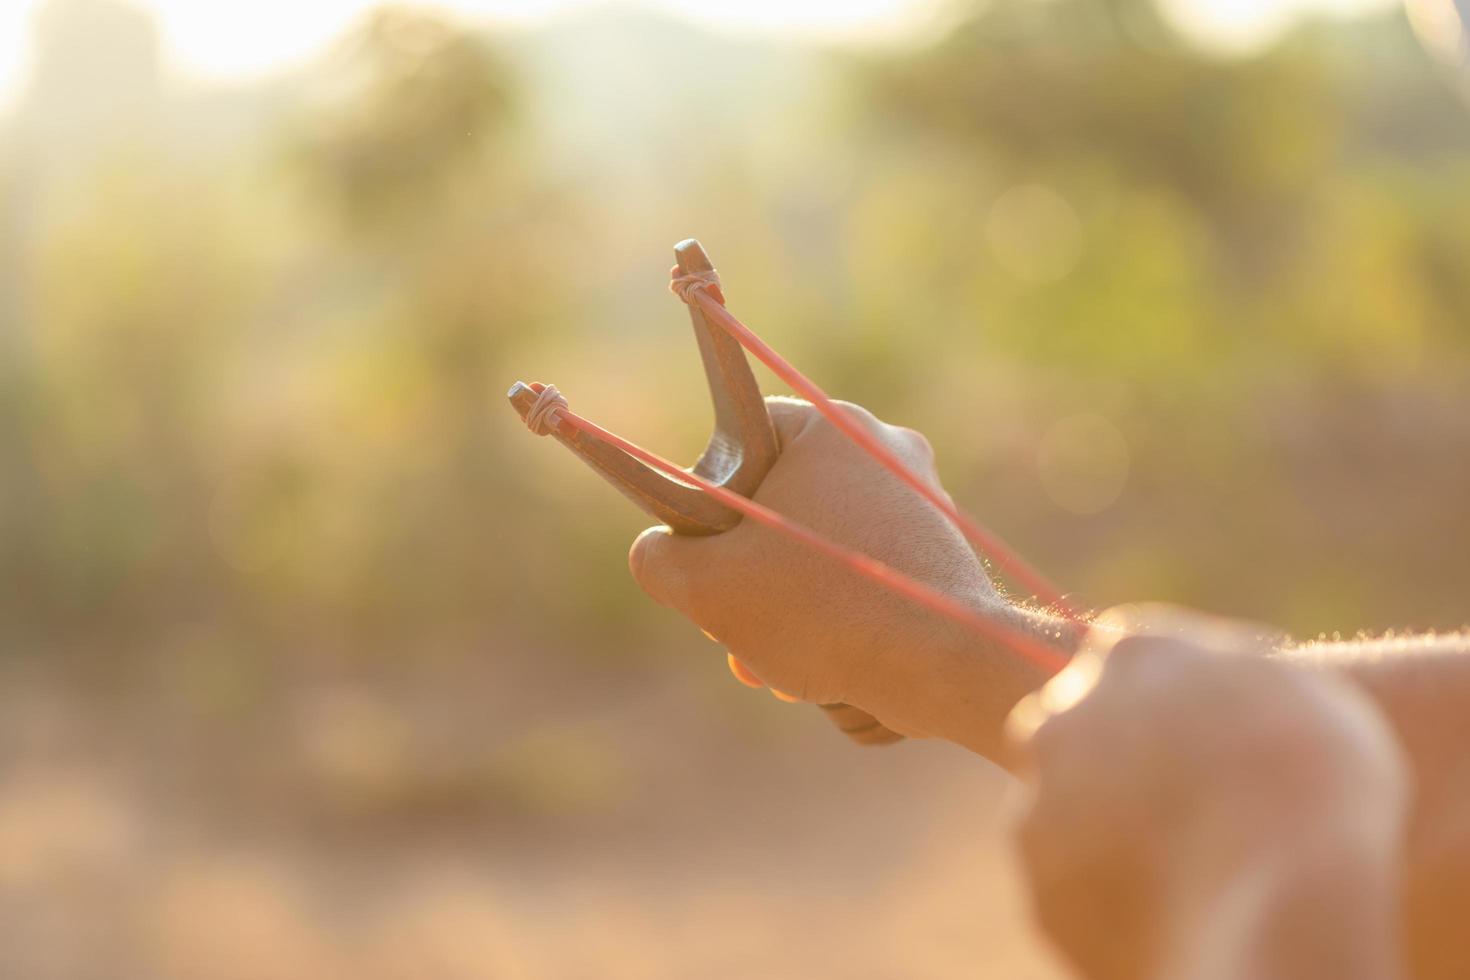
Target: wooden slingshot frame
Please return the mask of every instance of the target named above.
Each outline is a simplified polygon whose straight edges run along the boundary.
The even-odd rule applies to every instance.
[[[740,344],[725,330],[711,323],[697,303],[687,306],[706,375],[714,410],[714,428],[706,447],[691,471],[709,481],[748,498],[752,496],[779,456],[780,448],[763,396]],[[550,433],[643,510],[678,534],[709,535],[725,532],[740,522],[741,514],[720,503],[704,491],[659,472],[617,448],[582,431],[557,428]],[[862,710],[847,704],[821,705],[840,729],[860,744],[886,744],[903,739]],[[676,272],[681,275],[713,274],[714,268],[699,242],[689,238],[675,246]],[[509,390],[508,399],[524,422],[538,398],[538,391],[519,381]],[[707,289],[723,304],[724,298],[717,284]]]

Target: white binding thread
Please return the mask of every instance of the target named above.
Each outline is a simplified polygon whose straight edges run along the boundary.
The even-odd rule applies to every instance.
[[[550,434],[561,422],[560,410],[569,410],[569,405],[566,399],[553,384],[547,384],[542,389],[525,416],[525,423],[533,433],[543,436]]]
[[[716,269],[711,269],[707,271],[685,273],[674,277],[670,283],[670,291],[685,303],[691,305],[695,305],[695,293],[700,290],[720,286],[720,278]]]

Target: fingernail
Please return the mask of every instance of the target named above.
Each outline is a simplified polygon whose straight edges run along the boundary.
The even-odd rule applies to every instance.
[[[798,703],[802,700],[797,697],[778,690],[771,687],[771,694],[779,700],[789,703]]]
[[[765,686],[741,661],[732,654],[727,652],[727,664],[731,672],[738,681],[747,687],[756,688],[761,688]]]

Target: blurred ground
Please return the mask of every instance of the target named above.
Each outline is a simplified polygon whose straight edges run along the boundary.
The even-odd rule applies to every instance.
[[[915,743],[873,753],[854,750],[815,713],[753,695],[735,698],[709,675],[671,681],[667,671],[599,671],[580,679],[583,697],[559,697],[569,679],[482,667],[463,677],[437,671],[385,684],[319,677],[293,686],[291,698],[255,708],[253,722],[220,733],[217,720],[179,716],[179,703],[143,695],[120,708],[115,692],[84,699],[21,676],[5,677],[0,802],[0,906],[5,924],[0,974],[27,978],[568,977],[947,977],[997,969],[1013,977],[1054,977],[1031,938],[1000,837],[1002,776],[957,749]]]
[[[516,378],[556,382],[579,411],[672,457],[691,459],[708,433],[707,398],[682,310],[664,290],[672,243],[697,235],[721,267],[733,308],[827,388],[930,435],[952,494],[1088,603],[1160,598],[1279,624],[1296,633],[1462,626],[1470,559],[1470,128],[1460,94],[1418,47],[1401,13],[1303,24],[1266,51],[1230,60],[1192,50],[1139,1],[981,5],[932,45],[853,51],[713,34],[659,14],[599,7],[521,31],[488,31],[404,7],[367,17],[326,57],[284,76],[246,84],[201,84],[170,74],[148,16],[113,0],[52,0],[41,13],[31,76],[0,132],[0,976],[34,978],[566,977],[1055,975],[1028,933],[997,823],[1005,781],[984,763],[937,745],[856,752],[810,710],[737,687],[714,647],[638,594],[623,565],[640,517],[567,454],[522,430],[501,395]]]

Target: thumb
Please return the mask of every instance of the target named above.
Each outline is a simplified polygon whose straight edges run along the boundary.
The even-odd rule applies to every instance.
[[[703,539],[675,534],[667,526],[655,526],[645,530],[634,540],[629,553],[629,567],[635,581],[655,602],[678,611],[699,622],[692,607],[696,591],[694,582],[700,570]]]

